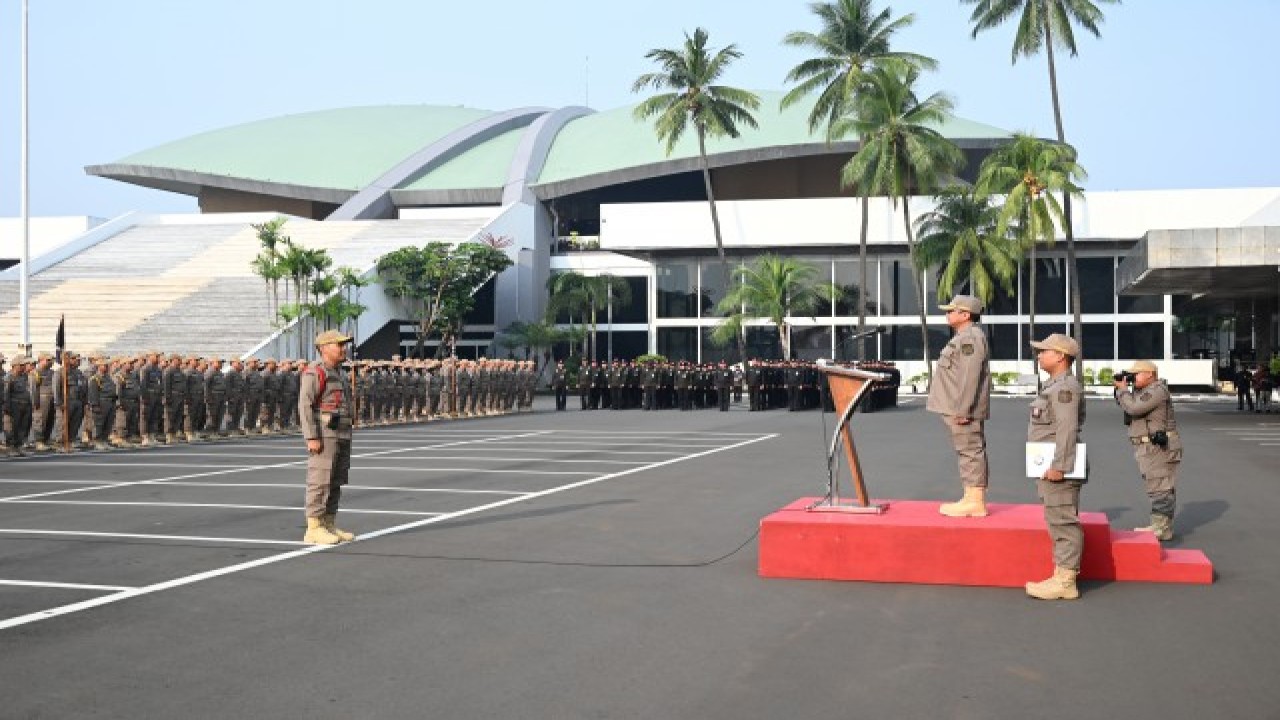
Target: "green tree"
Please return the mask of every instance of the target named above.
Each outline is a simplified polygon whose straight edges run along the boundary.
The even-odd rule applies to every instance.
[[[933,69],[938,64],[932,58],[914,53],[891,50],[892,35],[914,23],[914,15],[909,13],[895,19],[890,7],[876,13],[872,0],[834,0],[812,3],[809,8],[819,19],[821,28],[818,32],[794,31],[785,36],[783,43],[815,54],[791,68],[786,77],[787,82],[797,83],[783,98],[781,105],[784,110],[811,95],[816,95],[808,120],[811,133],[824,128],[828,143],[837,139],[834,133],[836,125],[856,104],[857,98],[868,86],[868,72],[886,61],[906,62],[922,69]],[[867,287],[867,248],[870,195],[855,187],[861,200],[859,242],[860,288]],[[864,329],[868,310],[864,293],[858,292],[858,329]],[[859,340],[859,355],[865,357],[865,338]],[[858,139],[865,145],[865,138]]]
[[[280,314],[279,282],[287,275],[280,261],[281,256],[280,252],[283,247],[291,244],[291,239],[282,232],[288,218],[278,217],[263,223],[251,224],[263,250],[251,262],[252,271],[265,281],[272,326],[279,327]]]
[[[911,224],[910,197],[912,193],[925,194],[950,181],[963,162],[963,155],[957,146],[934,129],[950,117],[953,102],[945,95],[937,92],[921,101],[913,90],[921,69],[907,63],[887,62],[870,73],[868,90],[860,96],[850,115],[840,119],[835,126],[838,135],[851,134],[865,139],[857,153],[842,167],[842,181],[845,186],[859,187],[869,194],[888,196],[896,207],[901,200],[904,227],[913,264],[917,253]],[[918,272],[912,272],[919,307],[922,350],[927,372],[931,375],[924,285]]]
[[[441,351],[453,354],[467,314],[474,308],[474,293],[488,280],[511,265],[513,261],[501,250],[482,243],[470,242],[453,245],[443,242],[429,242],[423,247],[407,246],[381,256],[376,263],[376,270],[387,294],[405,303],[415,323],[416,342],[413,355],[421,358],[428,337],[434,332],[441,336]]]
[[[554,324],[545,321],[530,323],[515,321],[502,330],[495,344],[512,349],[522,349],[525,361],[532,358],[538,361],[538,373],[534,384],[539,383],[545,369],[549,364],[552,346],[565,339],[566,333],[556,328]]]
[[[953,188],[938,194],[936,209],[921,216],[916,222],[917,244],[916,259],[921,269],[940,268],[937,294],[938,300],[945,301],[964,287],[990,307],[998,286],[1012,296],[1021,258],[1021,249],[1008,232],[998,235],[1000,209],[994,205],[990,197],[977,197],[967,189]]]
[[[574,317],[581,318],[585,323],[587,332],[584,338],[584,353],[593,361],[599,356],[596,342],[599,314],[612,308],[624,308],[632,302],[632,295],[629,284],[622,279],[607,273],[589,276],[573,271],[554,274],[548,281],[549,297],[546,312],[547,319],[551,321],[562,312],[568,314],[571,324]],[[590,340],[590,349],[587,353],[586,340]]]
[[[740,137],[739,126],[758,127],[752,112],[761,106],[758,96],[745,90],[716,84],[731,63],[743,55],[733,43],[715,52],[707,46],[708,32],[698,27],[691,36],[686,32],[684,47],[677,49],[652,49],[644,56],[660,65],[661,71],[642,75],[633,82],[632,93],[650,89],[661,91],[640,103],[633,113],[638,120],[655,119],[655,131],[670,155],[691,124],[697,141],[699,163],[709,204],[715,242],[726,290],[731,276],[725,252],[706,149],[707,137]],[[744,343],[739,337],[738,348],[740,359],[745,355]]]
[[[1074,26],[1079,26],[1095,37],[1100,37],[1100,25],[1105,19],[1097,4],[1120,4],[1119,0],[961,0],[975,6],[971,18],[974,39],[981,32],[992,29],[1017,16],[1017,28],[1010,58],[1015,64],[1019,57],[1033,57],[1043,49],[1046,56],[1057,142],[1067,145],[1058,90],[1055,48],[1068,51],[1073,58],[1078,55]],[[1072,217],[1072,199],[1069,193],[1064,195],[1062,204],[1064,233],[1066,237],[1073,322],[1073,335],[1079,340],[1082,330],[1080,289]],[[1076,358],[1077,371],[1082,359]]]
[[[1057,225],[1064,221],[1062,207],[1052,193],[1079,197],[1081,192],[1076,182],[1085,177],[1084,170],[1076,162],[1076,153],[1072,147],[1016,132],[1013,141],[997,149],[984,160],[979,170],[975,191],[980,198],[996,195],[1004,195],[1004,202],[999,213],[996,234],[1002,236],[1012,228],[1023,252],[1029,252],[1030,307],[1030,332],[1035,337],[1036,249],[1039,244],[1051,245],[1055,242]]]
[[[818,281],[818,271],[815,266],[792,257],[764,254],[748,266],[738,268],[735,273],[735,282],[718,304],[718,309],[727,316],[713,331],[711,336],[714,343],[727,344],[742,335],[745,322],[758,318],[766,318],[777,330],[783,358],[791,360],[791,326],[787,319],[799,315],[812,316],[814,309],[823,301],[834,301],[839,292],[835,286]]]

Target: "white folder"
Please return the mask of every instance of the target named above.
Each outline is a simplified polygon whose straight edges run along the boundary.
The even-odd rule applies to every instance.
[[[1056,447],[1055,443],[1047,442],[1026,442],[1026,473],[1029,478],[1040,479],[1052,465]],[[1067,479],[1086,479],[1086,445],[1081,443],[1076,445],[1075,463],[1073,469],[1063,477]]]

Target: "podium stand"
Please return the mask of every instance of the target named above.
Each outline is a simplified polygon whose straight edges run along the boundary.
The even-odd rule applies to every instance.
[[[839,419],[833,433],[827,456],[828,468],[828,482],[826,495],[810,506],[807,510],[821,512],[839,512],[880,514],[888,508],[888,503],[874,504],[870,502],[852,433],[851,418],[864,394],[870,390],[873,382],[889,379],[887,375],[830,365],[819,365],[818,369],[826,378],[834,406],[839,414]],[[839,482],[834,471],[836,452],[843,443],[845,459],[849,467],[855,496],[853,501],[842,500],[839,495]]]

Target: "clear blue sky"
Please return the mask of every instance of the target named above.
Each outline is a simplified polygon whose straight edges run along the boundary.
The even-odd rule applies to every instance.
[[[817,28],[806,3],[799,0],[649,0],[639,3],[570,0],[455,2],[436,0],[31,0],[32,214],[116,216],[125,211],[185,212],[196,208],[193,199],[84,175],[83,168],[206,130],[288,113],[356,105],[428,103],[498,110],[521,106],[582,104],[603,110],[637,101],[628,90],[634,77],[652,68],[642,55],[651,48],[677,46],[684,31],[703,25],[717,47],[733,41],[745,54],[724,81],[751,89],[783,89],[785,72],[804,56],[779,42],[787,31]],[[1062,57],[1059,78],[1068,140],[1078,147],[1093,190],[1280,186],[1280,155],[1274,131],[1280,112],[1273,49],[1280,26],[1280,0],[1129,0],[1121,6],[1104,6],[1103,39],[1081,38],[1079,58]],[[1054,134],[1044,58],[1010,62],[1011,26],[970,38],[967,7],[954,0],[899,0],[889,3],[896,13],[914,12],[917,24],[899,37],[897,47],[935,56],[942,68],[924,79],[925,91],[943,90],[954,96],[958,115],[1002,128]],[[20,1],[0,3],[0,217],[18,214]]]

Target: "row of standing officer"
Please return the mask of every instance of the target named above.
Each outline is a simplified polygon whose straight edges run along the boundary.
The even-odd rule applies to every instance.
[[[525,361],[481,358],[475,360],[454,358],[419,360],[394,357],[389,361],[357,360],[346,366],[348,372],[354,366],[356,374],[355,396],[359,399],[358,417],[362,424],[378,425],[439,419],[486,416],[532,410],[536,379],[533,361]]]
[[[1050,375],[1031,404],[1027,436],[1029,442],[1053,442],[1055,449],[1052,461],[1036,483],[1053,549],[1054,573],[1047,579],[1026,584],[1026,593],[1038,599],[1076,599],[1079,595],[1076,582],[1083,550],[1083,532],[1078,515],[1080,490],[1087,481],[1088,467],[1081,479],[1065,477],[1073,471],[1085,418],[1084,387],[1070,371],[1074,361],[1082,356],[1079,342],[1064,334],[1056,333],[1030,344],[1037,352],[1038,368]],[[986,497],[989,481],[984,424],[990,414],[989,344],[979,324],[984,307],[979,298],[961,295],[942,307],[954,333],[936,363],[926,408],[941,416],[957,456],[959,473],[964,495],[959,501],[940,505],[939,512],[952,517],[987,517]],[[1176,503],[1176,483],[1183,450],[1169,388],[1159,377],[1157,364],[1145,360],[1137,362],[1115,380],[1115,400],[1123,411],[1128,434],[1151,506],[1151,524],[1136,529],[1153,533],[1161,541],[1171,540]]]

